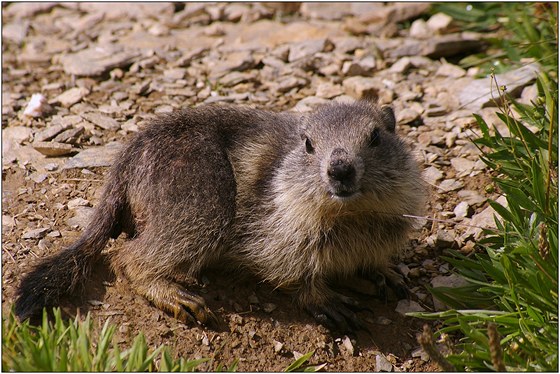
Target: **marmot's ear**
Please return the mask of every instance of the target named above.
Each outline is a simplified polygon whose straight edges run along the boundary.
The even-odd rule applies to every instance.
[[[396,120],[395,115],[393,110],[390,106],[386,105],[385,105],[380,108],[381,114],[382,119],[384,127],[389,131],[393,133],[395,132],[396,124]]]

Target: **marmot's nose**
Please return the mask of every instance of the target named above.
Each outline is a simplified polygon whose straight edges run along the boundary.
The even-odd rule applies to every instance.
[[[344,149],[338,148],[332,152],[328,170],[327,171],[328,176],[334,180],[342,182],[352,180],[356,174],[356,170],[352,162],[349,159],[348,154]]]

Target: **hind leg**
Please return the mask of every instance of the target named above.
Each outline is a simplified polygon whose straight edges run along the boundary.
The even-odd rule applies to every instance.
[[[153,225],[128,243],[113,255],[112,264],[115,269],[129,280],[131,286],[139,295],[143,296],[157,307],[171,314],[176,318],[186,323],[196,321],[206,324],[215,322],[215,316],[207,307],[203,298],[191,292],[174,281],[177,274],[184,274],[194,277],[206,264],[219,256],[222,244],[221,235],[215,230],[209,229],[207,225],[201,226],[176,220],[174,228],[169,226],[169,217],[165,219],[160,217],[157,225]]]

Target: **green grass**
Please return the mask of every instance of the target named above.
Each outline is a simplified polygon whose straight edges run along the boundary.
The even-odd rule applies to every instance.
[[[52,322],[48,317],[45,309],[41,325],[37,326],[30,325],[29,321],[19,322],[12,312],[2,319],[2,370],[21,372],[87,372],[98,371],[137,372],[141,371],[156,372],[190,372],[201,369],[200,365],[206,362],[213,363],[211,358],[188,360],[181,357],[174,359],[169,348],[163,345],[150,351],[143,333],[136,336],[129,348],[122,349],[113,341],[116,327],[107,320],[100,332],[97,331],[89,313],[83,321],[78,317],[72,321],[64,321],[59,308],[53,310]],[[313,372],[321,369],[326,365],[313,365],[308,362],[314,353],[313,350],[291,363],[284,371],[298,371]],[[237,371],[239,359],[230,364],[216,363],[212,370],[219,372],[226,371],[233,372]]]
[[[543,14],[541,5],[524,4],[525,9],[504,4],[504,9],[511,10],[506,24],[516,39],[527,38],[522,44],[512,45],[518,51],[506,51],[512,62],[523,57],[530,57],[543,64],[543,72],[537,77],[538,99],[529,105],[518,103],[510,97],[502,97],[497,112],[498,117],[508,128],[509,134],[501,134],[489,125],[479,116],[474,116],[483,135],[474,142],[483,152],[482,159],[493,173],[495,186],[506,198],[507,204],[502,205],[495,201],[488,201],[497,213],[496,222],[497,230],[486,230],[484,239],[478,243],[479,251],[470,257],[451,250],[445,258],[468,283],[465,287],[431,289],[431,293],[453,309],[443,312],[414,314],[420,317],[443,321],[443,326],[435,336],[451,335],[460,341],[446,358],[434,357],[445,365],[450,364],[455,370],[478,371],[498,370],[519,371],[558,371],[558,96],[557,61],[548,59],[551,54],[557,56],[556,31],[557,18],[545,20],[536,16],[538,10]],[[553,50],[548,49],[551,36],[555,37]],[[544,11],[554,10],[556,5],[544,5]]]
[[[106,371],[192,371],[208,359],[193,360],[173,359],[167,347],[161,346],[153,350],[149,350],[143,334],[139,334],[134,340],[129,348],[122,350],[113,341],[116,327],[107,321],[97,336],[94,332],[94,325],[89,314],[82,322],[78,316],[74,321],[66,322],[61,317],[60,309],[54,309],[54,322],[49,321],[45,311],[41,326],[31,326],[28,321],[21,323],[17,320],[13,313],[2,319],[2,371],[55,371],[59,372]]]

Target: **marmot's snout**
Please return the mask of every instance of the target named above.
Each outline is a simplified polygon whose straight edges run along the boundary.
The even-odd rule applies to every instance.
[[[363,173],[363,163],[361,158],[350,155],[345,149],[337,148],[332,151],[328,164],[326,172],[329,186],[329,191],[333,198],[344,200],[353,197],[359,192],[359,182]]]

